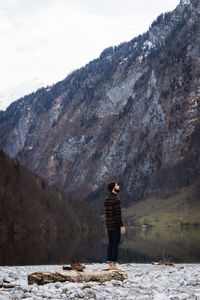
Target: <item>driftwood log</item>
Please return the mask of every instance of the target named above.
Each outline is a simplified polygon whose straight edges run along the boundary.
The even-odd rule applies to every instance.
[[[128,278],[128,276],[126,272],[122,270],[110,270],[106,269],[98,270],[85,269],[85,270],[81,272],[74,270],[70,270],[55,272],[35,272],[29,275],[28,276],[28,284],[33,284],[35,283],[39,285],[56,282],[63,282],[67,281],[74,282],[81,282],[86,281],[84,282],[93,281],[97,281],[101,283],[107,281],[114,280],[118,280],[122,281]]]

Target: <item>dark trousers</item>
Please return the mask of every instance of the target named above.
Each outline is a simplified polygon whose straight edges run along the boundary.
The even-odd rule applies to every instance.
[[[117,263],[118,257],[118,247],[120,242],[121,236],[121,231],[120,227],[117,229],[111,230],[107,230],[108,234],[108,239],[109,241],[107,251],[107,262],[110,262]]]

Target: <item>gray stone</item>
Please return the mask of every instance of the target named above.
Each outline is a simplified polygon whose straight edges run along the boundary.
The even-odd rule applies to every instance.
[[[66,286],[62,289],[62,293],[65,294],[68,292],[68,287]]]
[[[113,287],[113,285],[111,281],[107,281],[106,283],[105,281],[105,286],[108,287]]]
[[[124,288],[131,288],[131,284],[130,283],[127,283],[122,285]]]
[[[31,291],[31,287],[27,285],[24,289],[24,291],[29,292]]]
[[[109,294],[104,292],[99,292],[101,293],[97,293],[96,296],[96,300],[102,300],[107,299],[105,300],[110,299],[111,294],[110,296]]]
[[[14,280],[8,276],[4,276],[6,277],[3,277],[3,281],[6,283],[10,283]]]
[[[182,278],[178,280],[178,282],[179,286],[183,286],[184,284],[184,280]]]
[[[113,286],[122,286],[122,282],[120,281],[115,280],[111,280],[110,283],[112,283]]]
[[[119,290],[119,292],[118,293],[120,297],[127,297],[128,296],[128,292],[127,291]]]
[[[188,298],[188,294],[184,293],[181,292],[179,296],[179,299],[182,300],[186,300]]]
[[[133,279],[129,279],[129,283],[132,284],[136,283],[135,282],[135,280]]]
[[[169,300],[169,298],[164,294],[159,293],[153,296],[155,297],[152,299],[157,300]]]
[[[197,300],[197,296],[194,294],[190,294],[188,298],[188,300]]]
[[[94,290],[90,288],[85,288],[84,291],[87,295],[87,296],[91,298],[96,296],[94,295],[96,294]]]
[[[25,298],[29,298],[30,297],[31,299],[32,295],[30,292],[25,292],[24,295]]]
[[[27,280],[21,279],[19,279],[13,282],[13,283],[17,285],[24,286],[22,287],[27,287],[28,285]]]
[[[125,283],[129,282],[129,279],[125,279],[124,281],[123,279],[123,283]]]
[[[16,290],[14,291],[13,292],[14,296],[14,300],[15,298],[18,299],[22,299],[22,297],[24,294],[25,293],[21,290]]]
[[[188,281],[187,284],[188,285],[195,286],[199,285],[198,284],[197,280],[192,279]]]
[[[38,291],[38,287],[37,286],[33,286],[32,288],[31,286],[31,290],[33,293],[37,293]]]
[[[148,296],[150,295],[140,295],[142,296],[138,296],[134,298],[127,298],[127,300],[130,299],[130,300],[134,299],[139,300],[148,300],[153,299]]]
[[[76,296],[81,297],[79,298],[84,298],[85,297],[85,293],[81,290],[77,292]]]
[[[104,300],[106,298],[102,295],[100,294],[98,295],[97,293],[96,298],[96,300]]]
[[[62,285],[60,282],[57,282],[57,284],[56,282],[54,286],[57,288],[60,288]]]
[[[10,297],[6,295],[1,296],[0,294],[0,300],[10,300]]]
[[[40,295],[39,293],[38,296],[49,298],[53,297],[52,296],[52,292],[50,291],[46,291],[44,292]]]
[[[74,284],[69,282],[70,283],[65,283],[65,284],[62,289],[63,293],[67,293],[67,291],[74,290]]]
[[[19,274],[18,274],[14,272],[9,272],[9,277],[15,279],[15,280],[19,278]]]

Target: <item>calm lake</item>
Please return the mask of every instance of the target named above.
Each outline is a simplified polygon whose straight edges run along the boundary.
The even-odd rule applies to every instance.
[[[6,235],[0,234],[0,266],[47,264],[69,264],[72,258],[76,258],[81,262],[106,262],[107,245],[108,241],[106,231],[101,234],[91,235],[86,233],[77,232],[69,232],[41,234],[29,233],[31,234],[20,234]],[[170,227],[152,227],[147,229],[139,228],[126,228],[126,234],[121,236],[121,242],[119,248],[119,262],[122,263],[132,262],[149,263],[163,259],[163,257],[175,263],[200,263],[200,227],[186,227],[182,228]]]

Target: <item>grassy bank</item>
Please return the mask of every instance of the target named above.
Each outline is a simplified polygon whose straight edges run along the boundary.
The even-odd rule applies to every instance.
[[[126,226],[140,226],[143,224],[147,224],[153,226],[183,226],[200,224],[200,202],[199,185],[199,181],[197,183],[191,186],[183,188],[180,192],[176,194],[164,199],[157,197],[152,197],[137,203],[127,208],[122,208],[123,219]]]

